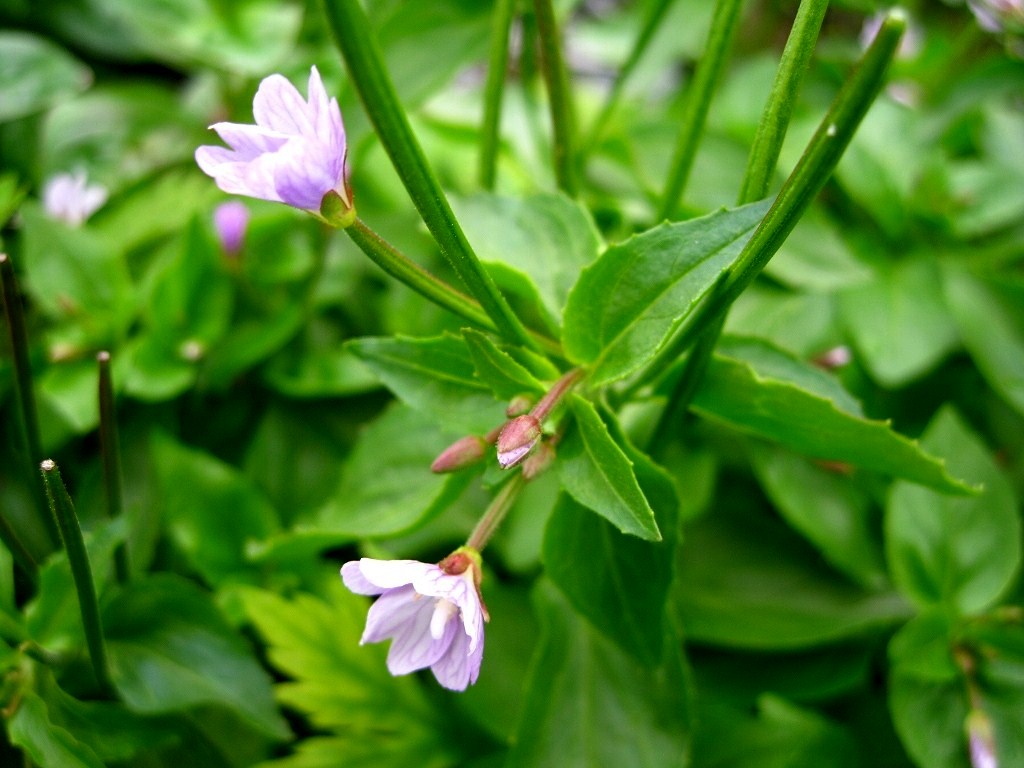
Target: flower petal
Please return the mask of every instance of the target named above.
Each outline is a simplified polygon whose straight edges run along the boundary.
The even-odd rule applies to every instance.
[[[308,105],[293,84],[280,74],[274,74],[267,77],[262,81],[254,98],[253,111],[256,124],[260,127],[290,135],[314,136],[314,127],[310,119]]]
[[[426,573],[433,572],[442,573],[438,566],[411,560],[381,560],[369,558],[363,558],[357,562],[362,575],[368,582],[383,590],[400,587],[411,584]]]
[[[265,129],[258,126],[226,122],[220,122],[209,127],[238,154],[234,159],[238,161],[250,160],[262,154],[276,151],[286,143],[289,137],[283,134]]]
[[[222,147],[202,146],[197,149],[195,155],[196,162],[203,171],[213,177],[219,188],[228,193],[241,194],[261,199],[282,202],[274,187],[273,176],[275,165],[272,154],[262,155],[250,161],[237,162],[235,153]]]
[[[366,625],[360,644],[378,642],[393,637],[403,625],[415,620],[416,615],[426,607],[428,622],[432,609],[432,601],[422,599],[410,586],[388,590],[383,593],[369,609]]]
[[[320,142],[299,137],[295,137],[273,155],[276,165],[274,176],[275,189],[281,200],[292,206],[304,209],[319,211],[324,195],[339,185],[339,177],[335,176],[330,149]]]
[[[344,584],[348,589],[354,593],[364,595],[378,595],[384,592],[386,588],[377,586],[371,582],[363,575],[358,561],[350,561],[343,565],[340,572]]]
[[[464,632],[458,631],[446,653],[432,665],[431,669],[439,683],[446,688],[457,691],[462,691],[477,680],[483,656],[483,643],[481,642],[475,650],[470,651],[470,640]],[[456,624],[452,622],[449,626]]]

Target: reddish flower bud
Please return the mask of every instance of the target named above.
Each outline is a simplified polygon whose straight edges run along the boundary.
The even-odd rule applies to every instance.
[[[497,456],[499,465],[504,469],[514,467],[523,461],[536,445],[542,436],[542,431],[540,423],[537,418],[529,414],[525,414],[509,421],[502,430],[497,442]]]
[[[487,446],[483,439],[473,434],[462,438],[445,449],[432,463],[431,470],[436,473],[445,473],[458,471],[479,462],[484,456]]]

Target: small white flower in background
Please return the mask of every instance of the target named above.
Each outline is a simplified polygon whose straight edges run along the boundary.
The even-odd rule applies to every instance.
[[[973,13],[979,25],[988,32],[998,34],[1004,33],[1019,34],[1024,33],[1024,0],[968,0],[967,4]]]
[[[269,75],[261,83],[252,103],[255,125],[221,122],[210,126],[229,147],[201,146],[195,152],[196,163],[226,192],[283,203],[319,215],[329,194],[342,211],[352,211],[352,200],[346,178],[346,137],[337,99],[328,97],[318,71],[314,65],[308,81],[308,99],[304,99],[296,88],[280,74]]]
[[[234,256],[240,252],[244,241],[249,219],[249,210],[241,201],[234,200],[222,203],[214,209],[214,224],[217,236],[222,248],[227,255]]]
[[[108,200],[108,190],[100,184],[88,184],[85,171],[80,169],[72,173],[61,173],[53,176],[44,184],[42,197],[44,210],[48,216],[74,226],[79,226]]]
[[[436,565],[410,560],[389,561],[366,558],[346,563],[340,571],[346,587],[357,594],[380,596],[369,610],[361,644],[393,639],[387,658],[388,670],[394,675],[401,675],[429,667],[441,685],[452,690],[462,691],[477,680],[482,661],[484,645],[484,623],[488,617],[479,592],[480,568],[478,552],[463,547]]]

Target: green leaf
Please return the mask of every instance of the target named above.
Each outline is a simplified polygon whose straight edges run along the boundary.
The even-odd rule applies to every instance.
[[[944,283],[948,303],[966,347],[989,385],[1020,413],[1024,415],[1024,322],[1020,309],[1024,301],[1024,283],[1002,277],[997,279],[977,276],[955,266],[947,265],[944,272]]]
[[[656,513],[658,529],[663,533],[663,541],[653,542],[623,536],[607,521],[598,517],[567,494],[561,496],[547,525],[543,553],[546,574],[583,616],[608,637],[647,666],[655,666],[661,661],[666,601],[673,575],[677,533],[678,503],[672,481],[666,473],[643,454],[627,444],[626,449],[644,493]]]
[[[722,210],[696,220],[662,225],[607,249],[595,263],[584,270],[570,294],[564,313],[563,344],[572,361],[592,367],[590,382],[594,386],[621,378],[638,369],[658,352],[687,315],[737,257],[767,209],[767,201],[732,210]]]
[[[862,418],[858,404],[829,375],[765,343],[752,340],[738,340],[724,345],[711,361],[701,387],[694,399],[693,409],[701,415],[719,420],[738,430],[771,440],[812,458],[845,462],[867,469],[909,480],[949,493],[968,493],[972,488],[950,475],[942,461],[924,450],[917,443],[893,431],[887,423]]]
[[[827,292],[868,281],[872,276],[871,270],[857,258],[844,240],[839,226],[815,208],[811,208],[803,217],[765,268],[766,274],[790,286],[811,291]]]
[[[686,675],[679,652],[667,654],[664,664],[656,669],[646,668],[590,627],[549,583],[542,581],[534,593],[535,604],[542,621],[541,639],[526,686],[522,718],[507,761],[509,768],[555,765],[565,768],[601,766],[632,766],[654,768],[686,764],[690,739],[690,716]],[[669,636],[666,645],[678,649],[678,640]]]
[[[431,462],[452,442],[431,421],[409,407],[396,403],[365,428],[345,465],[340,485],[330,501],[316,516],[316,527],[339,534],[351,539],[389,536],[411,529],[465,487],[469,474],[440,475],[430,472]]]
[[[814,545],[831,564],[866,588],[873,589],[883,588],[888,582],[883,560],[881,542],[875,532],[875,523],[870,496],[849,477],[820,467],[805,459],[782,449],[767,446],[755,448],[752,453],[753,468],[764,490],[787,523]]]
[[[721,489],[715,511],[683,530],[685,535],[677,563],[677,607],[690,640],[734,648],[765,650],[788,650],[811,647],[876,631],[906,619],[911,609],[899,595],[889,592],[866,592],[841,579],[821,564],[813,550],[775,519],[751,506],[748,489],[730,489],[735,498],[723,498]]]
[[[611,436],[607,427],[591,403],[572,393],[568,399],[575,421],[559,448],[557,464],[563,489],[580,504],[605,518],[622,532],[652,541],[660,540],[661,536],[654,514],[637,481],[632,462]]]
[[[498,347],[487,335],[475,330],[464,327],[462,334],[468,347],[478,379],[490,388],[496,397],[508,400],[526,393],[541,395],[545,392],[545,387],[522,365],[507,352]]]
[[[66,50],[43,38],[24,32],[5,31],[0,34],[0,123],[17,119],[43,110],[87,88],[92,79],[91,71],[68,54]]]
[[[950,407],[945,407],[935,416],[922,440],[924,448],[948,455],[955,471],[971,482],[981,484],[984,489],[979,495],[957,498],[944,496],[924,488],[901,482],[893,487],[886,513],[886,547],[890,568],[896,583],[905,594],[920,605],[940,604],[958,612],[969,614],[987,608],[1005,592],[1018,572],[1021,560],[1021,522],[1012,487],[995,464],[979,437],[970,430]]]
[[[185,446],[160,433],[156,433],[151,445],[162,513],[171,538],[197,571],[213,584],[244,575],[250,568],[246,556],[246,542],[265,539],[279,529],[276,514],[267,501],[238,470],[199,450]]]
[[[840,316],[866,366],[875,379],[885,387],[898,388],[925,374],[957,347],[959,341],[957,331],[944,298],[934,259],[929,255],[901,261],[880,269],[875,279],[840,293]]]
[[[458,763],[460,741],[446,739],[445,724],[449,715],[428,698],[414,677],[391,677],[385,663],[386,649],[381,644],[363,646],[359,643],[369,601],[346,591],[338,579],[331,580],[325,600],[303,592],[288,600],[273,593],[251,589],[242,593],[247,613],[266,642],[271,663],[289,678],[275,687],[279,702],[307,715],[315,728],[334,733],[333,744],[342,749],[326,762],[299,759],[282,761],[282,766],[338,765],[338,755],[345,755],[345,765],[350,755],[373,754],[367,764],[446,766]],[[306,749],[302,752],[314,752],[329,757],[322,749]]]
[[[427,339],[415,339],[407,337],[355,339],[346,344],[400,399],[433,419],[447,431],[484,434],[505,421],[503,406],[495,400],[489,389],[478,381],[467,346],[462,339],[448,335]]]
[[[453,207],[478,255],[484,262],[496,263],[525,275],[536,288],[549,322],[556,328],[568,295],[581,270],[597,258],[601,245],[598,233],[585,207],[561,194],[540,194],[516,198],[481,193],[470,197],[453,199]]]
[[[211,704],[226,708],[254,728],[276,739],[286,739],[290,734],[288,727],[274,706],[270,678],[255,659],[249,647],[228,623],[206,594],[184,579],[171,574],[161,574],[132,582],[104,606],[103,623],[106,630],[112,680],[123,702],[136,713],[157,714],[178,711]]]
[[[45,702],[32,690],[24,690],[15,711],[8,721],[7,729],[10,740],[13,745],[21,748],[34,763],[41,766],[60,766],[64,768],[103,768],[103,764],[93,751],[67,731],[51,722]]]

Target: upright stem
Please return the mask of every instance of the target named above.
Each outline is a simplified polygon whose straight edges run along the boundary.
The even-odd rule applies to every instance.
[[[99,431],[104,484],[107,502],[107,511],[110,519],[115,519],[121,516],[123,508],[123,487],[116,413],[110,367],[110,352],[102,351],[97,356],[99,375],[98,397],[99,401],[100,424]],[[123,584],[128,582],[130,575],[126,544],[120,543],[115,551],[114,556],[115,571],[118,582]]]
[[[534,9],[537,22],[542,68],[549,96],[553,134],[553,151],[555,174],[559,188],[570,196],[576,196],[578,189],[576,175],[576,165],[573,108],[566,69],[561,48],[561,40],[551,0],[534,0]]]
[[[60,529],[77,592],[84,631],[92,665],[99,684],[107,691],[111,688],[103,633],[94,581],[80,525],[72,503],[55,462],[48,459],[41,463],[42,475],[51,509]]]
[[[323,0],[326,16],[355,86],[385,150],[417,209],[442,252],[491,320],[499,333],[511,341],[535,347],[529,335],[470,246],[414,135],[385,67],[368,19],[358,0]]]
[[[494,188],[497,152],[500,135],[500,121],[502,100],[508,65],[509,42],[510,30],[516,0],[496,0],[492,18],[490,54],[485,92],[484,114],[481,138],[479,165],[479,183],[484,188],[490,190]]]
[[[743,205],[765,197],[776,166],[796,99],[813,51],[829,0],[802,0],[789,37],[751,149],[746,172],[738,199],[738,205]],[[669,399],[652,434],[651,445],[654,451],[668,439],[672,426],[688,408],[698,390],[725,323],[725,312],[701,333],[680,372]]]
[[[741,205],[761,199],[767,195],[796,100],[813,52],[828,5],[828,0],[802,0],[786,43],[773,86],[766,104],[750,154],[738,201]]]
[[[830,176],[871,104],[884,84],[886,71],[895,54],[906,24],[905,12],[892,8],[885,18],[874,41],[862,57],[856,69],[843,85],[793,171],[787,179],[771,207],[721,284],[687,320],[683,328],[663,349],[622,395],[628,397],[646,384],[659,378],[700,335],[720,318],[731,304],[752,282],[783,243]]]
[[[657,0],[649,8],[648,16],[644,20],[641,30],[626,60],[623,64],[616,77],[601,110],[589,130],[581,151],[586,155],[600,139],[606,124],[614,113],[627,82],[636,68],[671,5],[674,0]]]
[[[678,136],[659,215],[664,220],[672,217],[686,186],[703,133],[712,96],[724,70],[726,61],[735,36],[742,0],[717,0],[705,50],[689,86],[680,132]]]
[[[9,332],[14,365],[14,390],[19,416],[18,421],[22,438],[26,476],[35,500],[38,512],[53,547],[60,548],[60,536],[55,524],[48,511],[46,496],[34,467],[42,454],[39,426],[33,386],[28,342],[23,309],[11,260],[6,254],[0,253],[0,282],[2,286],[3,304]]]
[[[38,567],[34,557],[21,541],[16,532],[4,515],[0,511],[0,540],[11,553],[17,564],[33,584],[37,581]]]
[[[465,545],[479,552],[482,551],[501,523],[515,502],[525,483],[521,473],[517,473],[502,487],[482,517],[473,530]]]

